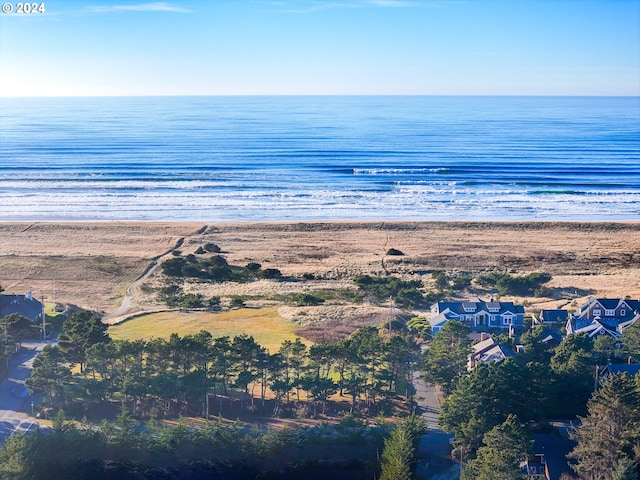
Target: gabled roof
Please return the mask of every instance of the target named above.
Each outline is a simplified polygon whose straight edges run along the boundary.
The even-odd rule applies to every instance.
[[[497,343],[492,337],[490,337],[484,340],[482,340],[471,347],[474,354],[478,354],[498,344]]]
[[[609,374],[616,374],[627,373],[632,376],[637,375],[640,371],[640,364],[637,363],[633,364],[609,364],[606,368]]]
[[[541,340],[542,343],[553,345],[558,344],[562,341],[562,336],[559,332],[546,328],[542,329],[545,336]]]
[[[633,319],[623,322],[618,325],[616,329],[618,333],[622,333],[628,328],[640,320],[640,313],[633,318]]]
[[[524,315],[524,307],[520,305],[516,305],[512,302],[484,302],[479,300],[477,301],[451,301],[439,302],[434,305],[436,311],[440,313],[445,313],[449,316],[456,316],[482,313],[500,315],[507,313],[518,315]],[[491,311],[488,309],[494,310],[496,305],[499,307],[499,311]],[[474,311],[466,311],[472,309]]]
[[[590,325],[573,331],[572,333],[578,334],[579,333],[586,333],[590,337],[594,337],[598,335],[606,334],[611,336],[615,338],[620,338],[620,334],[607,328],[598,321],[593,321]]]
[[[41,315],[42,311],[42,303],[28,295],[8,294],[10,295],[0,295],[0,318],[15,313],[26,317],[33,321]]]
[[[629,299],[625,299],[624,302],[628,305],[631,310],[635,312],[640,313],[640,300]]]
[[[475,344],[471,347],[473,351],[469,356],[468,366],[468,370],[472,370],[478,363],[486,364],[490,362],[500,362],[515,355],[513,351],[509,348],[496,341],[491,337],[490,337]]]
[[[567,321],[568,317],[568,310],[555,309],[557,310],[542,310],[540,313],[540,317],[543,322],[551,322],[558,321],[563,323]]]
[[[605,309],[616,309],[618,306],[623,300],[619,299],[600,298],[595,300],[602,305]]]

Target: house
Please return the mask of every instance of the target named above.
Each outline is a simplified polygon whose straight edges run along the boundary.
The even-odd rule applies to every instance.
[[[524,326],[524,307],[516,305],[512,302],[498,302],[491,300],[487,302],[479,300],[461,301],[439,302],[431,306],[431,318],[430,323],[434,334],[438,332],[447,321],[452,320],[457,320],[472,328],[482,327],[487,328],[497,328],[506,330],[510,330],[514,327],[520,327]]]
[[[522,469],[524,474],[527,478],[550,480],[549,471],[547,465],[544,454],[535,454],[531,457],[527,456],[526,460],[521,463],[520,466]]]
[[[589,324],[581,328],[574,328],[572,322],[568,319],[566,326],[567,335],[572,334],[586,333],[591,339],[600,335],[608,335],[614,338],[618,339],[621,335],[617,331],[609,329],[596,320]]]
[[[533,324],[542,324],[555,322],[559,322],[563,324],[567,323],[569,313],[567,310],[555,309],[552,310],[548,309],[543,309],[537,317],[534,314],[533,319]]]
[[[640,301],[631,299],[591,298],[566,322],[567,333],[578,333],[583,332],[592,337],[597,335],[606,334],[614,337],[619,338],[623,331],[640,319]]]
[[[635,376],[640,374],[640,363],[636,363],[614,364],[610,363],[602,367],[597,367],[597,374],[598,378],[601,383],[605,381],[607,377],[611,375],[627,373],[631,376]]]
[[[36,323],[42,321],[43,304],[34,298],[30,290],[26,295],[12,294],[0,294],[0,318],[13,314],[19,314],[29,319],[32,323]]]
[[[468,357],[467,370],[471,371],[479,364],[486,364],[492,362],[500,362],[515,355],[511,349],[494,340],[492,337],[488,337],[471,346],[472,352]]]
[[[533,474],[529,478],[546,478],[550,480],[558,480],[565,475],[569,475],[573,473],[567,461],[567,455],[572,451],[576,444],[575,440],[571,440],[564,432],[557,431],[551,434],[534,434],[534,448],[535,456],[542,455],[543,457],[539,459],[530,459],[531,465],[537,468],[528,470],[525,474]],[[544,462],[544,466],[546,477],[540,476],[536,477],[542,466],[536,462]]]

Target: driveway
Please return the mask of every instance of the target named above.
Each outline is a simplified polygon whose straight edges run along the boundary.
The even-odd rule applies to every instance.
[[[34,429],[37,425],[36,420],[31,415],[31,400],[28,390],[23,382],[30,376],[34,357],[50,342],[24,342],[20,351],[13,358],[10,363],[10,371],[9,376],[0,382],[0,445],[3,445],[6,438],[16,431],[24,431]]]

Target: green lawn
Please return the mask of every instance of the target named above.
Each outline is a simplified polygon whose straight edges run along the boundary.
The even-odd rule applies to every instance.
[[[205,330],[209,331],[214,338],[225,336],[231,337],[245,333],[251,335],[262,346],[266,347],[271,353],[275,353],[284,340],[295,340],[296,336],[294,332],[297,325],[281,317],[277,311],[277,307],[257,309],[241,309],[217,313],[205,312],[191,312],[187,313],[173,312],[166,312],[151,314],[135,318],[120,324],[111,326],[108,331],[110,336],[114,339],[125,339],[129,340],[157,338],[168,338],[173,332],[182,336]]]

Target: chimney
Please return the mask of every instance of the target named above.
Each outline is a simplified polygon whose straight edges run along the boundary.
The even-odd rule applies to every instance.
[[[31,290],[29,290],[26,295],[26,298],[31,301],[32,299],[33,301],[33,295]]]

